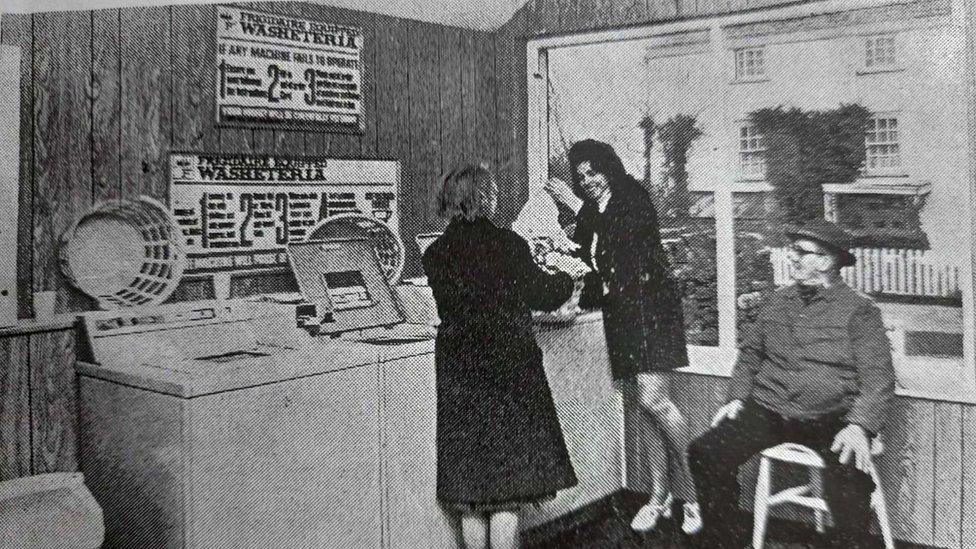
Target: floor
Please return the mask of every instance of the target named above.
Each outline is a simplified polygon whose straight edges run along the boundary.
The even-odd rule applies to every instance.
[[[557,524],[546,525],[525,534],[524,545],[525,549],[635,549],[639,548],[700,549],[694,539],[680,533],[680,525],[674,520],[662,521],[654,532],[647,534],[635,533],[629,526],[630,519],[643,503],[642,496],[629,492],[623,492],[616,495],[609,501],[604,500],[593,506],[577,517],[569,517]],[[764,547],[770,549],[814,549],[822,546],[816,531],[792,523],[770,524],[770,538]],[[751,515],[744,514],[742,519],[746,525],[751,521]],[[912,546],[899,544],[898,549],[908,549]]]

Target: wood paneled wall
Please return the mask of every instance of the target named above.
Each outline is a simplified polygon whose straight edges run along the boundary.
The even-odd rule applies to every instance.
[[[71,328],[53,328],[29,333],[0,336],[0,480],[58,471],[74,471],[78,469],[77,454],[77,423],[76,384],[74,371],[75,353],[75,330]]]
[[[31,291],[56,290],[59,295],[58,311],[92,309],[95,304],[65,286],[57,262],[58,238],[77,216],[99,200],[147,195],[167,201],[167,156],[170,150],[182,150],[322,155],[335,157],[399,159],[402,169],[402,235],[408,250],[407,275],[421,274],[413,235],[444,226],[429,208],[439,174],[460,162],[495,161],[495,39],[494,34],[299,2],[245,4],[254,9],[358,26],[365,32],[364,81],[366,128],[362,135],[220,128],[215,125],[214,84],[216,12],[215,5],[134,8],[5,16],[0,42],[21,47],[21,188],[18,269],[21,292],[20,317],[31,316]]]

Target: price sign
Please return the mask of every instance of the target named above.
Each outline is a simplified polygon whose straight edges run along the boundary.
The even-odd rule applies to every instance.
[[[176,223],[184,237],[184,250],[188,259],[187,273],[191,274],[229,270],[263,269],[287,264],[286,245],[306,240],[320,221],[327,219],[346,220],[353,217],[388,226],[391,234],[397,234],[399,225],[398,202],[399,165],[393,160],[357,160],[255,155],[207,154],[172,152],[170,156],[170,207]]]
[[[363,46],[363,36],[360,29],[231,7],[218,7],[217,62],[217,123],[224,125],[268,126],[314,131],[362,132],[364,127],[363,114],[361,51]]]

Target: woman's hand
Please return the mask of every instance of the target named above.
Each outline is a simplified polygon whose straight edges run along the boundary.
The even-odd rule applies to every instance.
[[[544,185],[544,189],[553,199],[556,203],[565,205],[577,213],[582,206],[582,200],[574,194],[569,184],[558,178],[553,177],[546,181]]]
[[[577,258],[556,252],[551,252],[546,255],[545,261],[547,265],[560,271],[568,274],[575,279],[579,279],[590,270],[586,264]]]
[[[711,422],[711,427],[714,428],[727,419],[734,420],[745,406],[742,400],[733,400],[718,409]]]

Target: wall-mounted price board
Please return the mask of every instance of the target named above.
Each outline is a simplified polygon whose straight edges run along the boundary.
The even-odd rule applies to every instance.
[[[287,244],[305,240],[312,228],[321,220],[341,214],[357,213],[387,224],[394,234],[399,234],[398,190],[399,164],[391,160],[358,160],[252,155],[172,153],[170,157],[170,208],[185,239],[187,260],[186,274],[287,267]]]
[[[217,12],[217,123],[223,125],[237,125],[300,129],[307,131],[362,132],[364,128],[363,113],[361,52],[364,38],[361,29],[244,9],[220,6]]]

